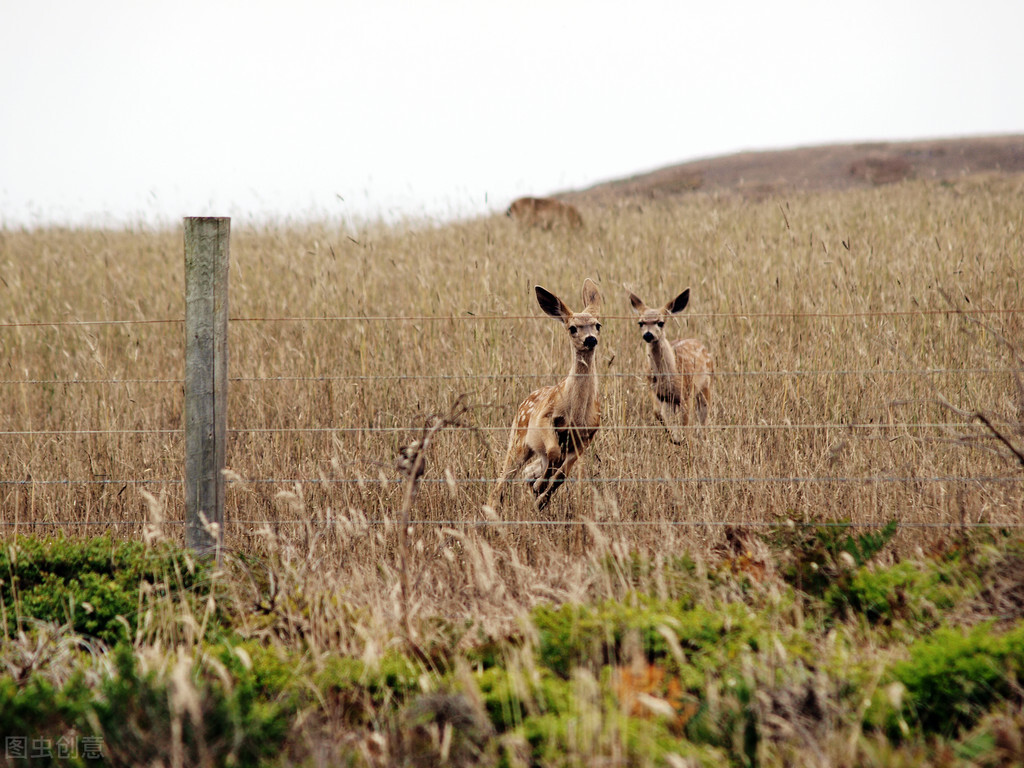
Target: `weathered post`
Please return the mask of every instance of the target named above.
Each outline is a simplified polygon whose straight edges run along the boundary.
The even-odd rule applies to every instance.
[[[230,217],[186,217],[184,222],[185,280],[186,307],[185,320],[185,486],[186,544],[200,554],[216,554],[219,561],[224,531],[224,504],[227,413],[227,338]]]

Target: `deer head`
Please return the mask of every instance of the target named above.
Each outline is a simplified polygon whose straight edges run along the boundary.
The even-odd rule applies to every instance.
[[[633,309],[638,318],[638,324],[642,333],[643,340],[650,344],[659,343],[664,337],[664,328],[667,318],[684,310],[688,303],[689,297],[689,289],[686,289],[663,307],[656,309],[647,307],[641,299],[633,293],[629,293],[630,301]]]
[[[572,346],[577,355],[592,353],[598,344],[601,326],[597,316],[601,305],[601,300],[597,285],[588,277],[584,282],[582,292],[584,307],[579,313],[575,313],[559,298],[539,285],[535,289],[538,302],[542,310],[548,315],[562,321],[569,335]]]

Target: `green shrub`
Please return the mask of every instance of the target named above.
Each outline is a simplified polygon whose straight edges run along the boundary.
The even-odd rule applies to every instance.
[[[605,664],[631,661],[623,647],[624,638],[630,633],[639,640],[639,649],[648,660],[664,660],[671,670],[685,673],[699,684],[703,679],[699,672],[705,658],[733,657],[744,647],[757,647],[757,633],[746,610],[740,605],[728,605],[713,611],[701,606],[689,607],[684,603],[663,602],[636,595],[635,604],[605,601],[594,606],[564,605],[558,608],[540,606],[531,614],[539,636],[538,656],[541,663],[563,677],[567,677],[575,666],[582,666],[595,669]],[[679,671],[661,628],[668,627],[678,640],[693,666]]]
[[[292,686],[284,663],[264,653],[251,662],[224,646],[215,652],[220,667],[216,671],[187,658],[184,677],[172,669],[143,671],[131,646],[122,643],[111,651],[115,670],[93,690],[79,671],[62,685],[54,685],[37,672],[19,684],[9,677],[0,678],[0,733],[53,740],[68,734],[94,739],[103,751],[104,765],[158,765],[178,748],[184,764],[259,765],[263,759],[277,755],[285,743],[300,702],[298,686]],[[268,686],[268,679],[278,684]]]
[[[655,716],[636,717],[620,709],[622,703],[606,692],[602,702],[581,698],[575,681],[562,679],[543,667],[534,674],[521,671],[517,680],[506,669],[495,667],[477,674],[477,681],[490,722],[498,734],[518,734],[529,748],[531,765],[580,765],[582,759],[614,758],[630,765],[666,765],[666,755],[673,754],[685,758],[690,766],[717,766],[727,764],[725,752],[707,743],[687,740],[674,724]]]
[[[159,597],[170,591],[192,591],[207,581],[209,566],[192,558],[189,552],[167,545],[149,549],[142,542],[114,541],[108,537],[79,540],[60,538],[43,540],[23,536],[0,550],[0,596],[7,622],[2,631],[9,637],[39,621],[67,625],[75,632],[97,638],[110,645],[133,637],[138,625],[141,586],[145,581],[149,595]]]
[[[94,694],[86,684],[83,674],[77,670],[65,684],[57,685],[36,673],[18,682],[9,676],[0,677],[0,734],[16,740],[34,740],[38,743],[56,745],[61,738],[76,743],[79,736],[92,735],[88,727],[87,717]],[[69,759],[59,764],[73,767],[87,764],[77,759]],[[58,763],[39,759],[33,763],[26,758],[24,764]]]
[[[477,676],[476,682],[492,724],[498,732],[506,732],[522,726],[531,713],[543,712],[558,715],[564,715],[570,712],[573,697],[570,682],[543,668],[530,672],[523,671],[511,672],[501,666],[482,671]]]
[[[847,523],[827,526],[805,524],[802,520],[791,526],[779,526],[766,540],[781,553],[779,570],[785,580],[798,590],[812,596],[821,597],[844,572],[839,566],[840,556],[844,554],[849,556],[856,567],[861,567],[870,561],[892,540],[898,529],[898,521],[892,520],[877,531],[867,531],[859,533]]]
[[[182,694],[178,689],[182,684],[154,671],[142,672],[131,648],[123,645],[115,650],[116,674],[104,680],[93,706],[93,713],[110,761],[121,764],[150,764],[168,755],[174,744],[173,723],[181,723],[181,747],[185,764],[200,764],[204,754],[215,756],[217,764],[258,765],[261,759],[278,754],[288,734],[296,702],[282,692],[262,688],[257,665],[247,666],[221,648],[220,659],[229,674],[229,683],[212,671],[191,666],[188,675],[189,694]],[[179,700],[184,700],[177,712],[172,703]]]
[[[1005,634],[995,634],[991,625],[982,624],[966,632],[953,629],[941,629],[909,646],[910,658],[895,665],[893,675],[906,689],[903,705],[903,713],[909,722],[917,722],[925,731],[954,736],[961,728],[971,725],[995,703],[1019,694],[1024,666],[1024,624]]]
[[[952,608],[963,591],[938,563],[924,569],[919,563],[903,562],[890,567],[873,570],[862,568],[834,584],[826,591],[825,602],[835,614],[851,613],[863,615],[869,622],[890,624],[897,620],[919,622],[938,621],[939,612]]]

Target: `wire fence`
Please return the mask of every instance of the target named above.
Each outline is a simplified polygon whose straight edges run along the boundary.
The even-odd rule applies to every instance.
[[[854,476],[828,473],[760,476],[749,474],[723,475],[675,474],[644,476],[617,473],[570,478],[566,484],[588,483],[596,487],[685,486],[691,488],[752,486],[806,487],[869,486],[940,486],[940,493],[961,487],[1010,488],[1018,505],[1024,474],[1011,467],[1003,474],[889,472]],[[869,422],[813,421],[804,422],[784,420],[706,424],[683,427],[685,432],[799,435],[816,431],[851,437],[890,440],[929,433],[930,439],[993,441],[998,439],[974,421],[962,417],[945,421],[902,420],[894,417]],[[841,378],[856,377],[1022,376],[1020,367],[975,365],[970,367],[853,367],[785,370],[717,370],[711,375],[721,379]],[[249,385],[337,383],[398,385],[409,381],[478,383],[552,380],[551,372],[481,373],[431,373],[348,374],[229,377],[230,382]],[[691,312],[688,318],[733,319],[847,320],[903,317],[1010,316],[1024,314],[1024,308],[951,308],[898,311],[828,312]],[[19,492],[26,489],[107,488],[111,489],[181,487],[181,477],[94,476],[90,477],[23,476],[9,465],[0,479],[0,489]],[[385,435],[413,437],[423,425],[409,423],[396,425],[290,426],[243,425],[229,427],[228,434],[237,439],[256,436],[333,437]],[[232,323],[294,323],[453,322],[547,320],[536,314],[515,316],[466,313],[440,316],[352,315],[230,318]],[[8,424],[0,433],[0,439],[45,441],[67,438],[181,438],[184,428],[79,427],[37,429]],[[33,377],[26,372],[25,378],[0,378],[0,388],[55,387],[183,386],[184,377]],[[409,525],[618,525],[625,526],[766,525],[762,520],[720,522],[706,518],[698,521],[575,521],[458,519],[409,521]],[[401,478],[364,477],[280,476],[246,478],[242,486],[385,486],[401,484]],[[71,329],[106,326],[181,325],[181,318],[0,322],[0,329]],[[496,476],[449,473],[444,477],[422,477],[423,486],[474,487],[495,483]],[[0,527],[32,525],[69,526],[144,525],[147,520],[87,521],[13,521],[0,514]],[[612,423],[601,424],[602,433],[640,434],[661,432],[665,427],[656,423]],[[508,424],[452,425],[447,432],[498,434],[509,432]],[[644,381],[645,372],[597,372],[596,377],[609,382]],[[311,521],[276,519],[275,524],[300,525]],[[905,525],[925,528],[949,525],[918,522]],[[265,521],[234,518],[231,523],[254,524]],[[605,319],[633,319],[632,315],[607,315]],[[978,519],[970,524],[983,528],[993,524]]]
[[[563,482],[569,484],[580,483],[621,485],[626,484],[681,484],[714,485],[741,484],[745,485],[770,484],[796,485],[807,484],[896,484],[919,483],[1008,484],[1016,485],[1024,483],[1024,477],[991,475],[985,476],[965,476],[959,475],[925,476],[918,475],[892,476],[875,475],[859,477],[829,476],[785,476],[769,477],[747,476],[728,477],[716,476],[641,477],[635,476],[605,477],[589,477],[584,480],[569,478]],[[371,477],[362,478],[278,477],[268,478],[238,479],[239,484],[309,485],[402,485],[404,479]],[[180,485],[183,481],[179,479],[112,479],[104,478],[79,480],[57,479],[0,480],[0,485],[22,486],[113,485]],[[489,477],[449,477],[419,478],[418,483],[426,485],[491,485],[498,478]]]
[[[650,531],[669,529],[778,529],[792,527],[804,529],[818,529],[827,528],[861,530],[878,529],[882,524],[873,522],[785,521],[756,521],[746,520],[728,521],[706,520],[694,521],[664,520],[658,521],[614,520],[559,520],[527,519],[505,520],[468,519],[460,520],[429,519],[401,520],[401,525],[412,528],[460,529],[539,528],[562,529],[642,529]],[[135,529],[157,525],[162,528],[184,529],[186,523],[182,520],[163,520],[156,524],[151,520],[131,519],[120,519],[115,521],[62,521],[42,520],[29,522],[0,520],[0,531],[71,530],[118,530],[122,528]],[[997,531],[1024,530],[1024,523],[1007,522],[930,523],[899,521],[896,528],[905,531],[947,532],[951,530],[982,530]],[[263,526],[301,528],[329,529],[342,522],[315,519],[281,520],[232,518],[228,522],[230,526],[256,528]],[[393,528],[400,524],[396,520],[369,519],[359,521],[360,527],[375,528]]]
[[[1024,314],[1024,308],[952,308],[901,310],[870,310],[851,312],[689,312],[686,317],[697,319],[852,319],[923,316],[991,316]],[[520,315],[467,313],[454,315],[375,315],[265,316],[231,317],[228,322],[239,323],[303,323],[374,322],[436,322],[533,320],[550,322],[548,318],[538,314]],[[111,319],[24,321],[1,321],[0,328],[66,327],[139,325],[182,324],[185,318],[161,318],[157,319]],[[602,320],[635,320],[635,315],[602,314]]]
[[[836,369],[714,371],[706,374],[713,378],[758,377],[805,377],[890,376],[894,375],[917,376],[946,375],[1000,375],[1021,373],[1020,369],[1005,367],[974,367],[970,368],[932,368]],[[454,374],[401,374],[355,375],[281,376],[242,376],[228,377],[231,383],[320,382],[478,381],[537,380],[550,379],[551,373],[526,373]],[[147,384],[184,385],[184,378],[159,378],[51,379],[27,378],[23,379],[0,379],[0,385],[142,385]],[[594,376],[602,380],[636,379],[644,378],[645,374],[631,373],[596,372]]]
[[[876,423],[842,423],[838,422],[794,423],[786,422],[734,424],[695,424],[679,427],[680,430],[695,432],[736,431],[796,431],[813,430],[878,431],[953,429],[967,429],[977,426],[971,422],[916,422],[893,420]],[[228,434],[290,434],[295,433],[318,434],[410,434],[422,428],[418,423],[401,426],[381,427],[373,426],[327,427],[233,427],[228,429]],[[85,429],[56,429],[0,430],[0,436],[75,436],[98,435],[183,435],[183,428],[155,428],[133,429],[121,428]],[[602,431],[659,432],[665,428],[658,424],[643,423],[629,424],[603,424],[599,427]],[[509,432],[509,425],[488,425],[466,426],[455,425],[445,428],[450,432]]]

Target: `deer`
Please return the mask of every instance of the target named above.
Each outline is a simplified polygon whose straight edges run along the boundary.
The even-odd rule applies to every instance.
[[[682,427],[687,427],[695,420],[705,425],[712,402],[712,375],[714,371],[713,359],[702,343],[696,339],[686,339],[669,342],[665,335],[665,323],[668,318],[683,311],[689,302],[689,287],[661,308],[649,308],[635,293],[629,292],[630,301],[647,348],[650,371],[648,380],[657,418],[668,429],[670,441],[677,445],[684,442]]]
[[[543,510],[553,494],[565,481],[574,465],[595,436],[600,426],[600,404],[596,371],[595,351],[599,341],[601,325],[597,316],[602,302],[597,285],[588,277],[582,287],[583,310],[575,313],[559,298],[539,285],[535,286],[536,300],[546,314],[562,321],[572,349],[572,365],[568,375],[557,384],[541,388],[531,393],[519,406],[510,434],[507,451],[499,478],[487,503],[493,507],[502,500],[507,483],[521,470],[523,480],[530,484],[538,511]]]
[[[583,225],[583,219],[578,210],[570,204],[551,198],[522,197],[514,201],[507,210],[506,215],[524,225],[537,227],[543,230],[551,230],[557,227],[562,226],[572,229],[580,229]]]

